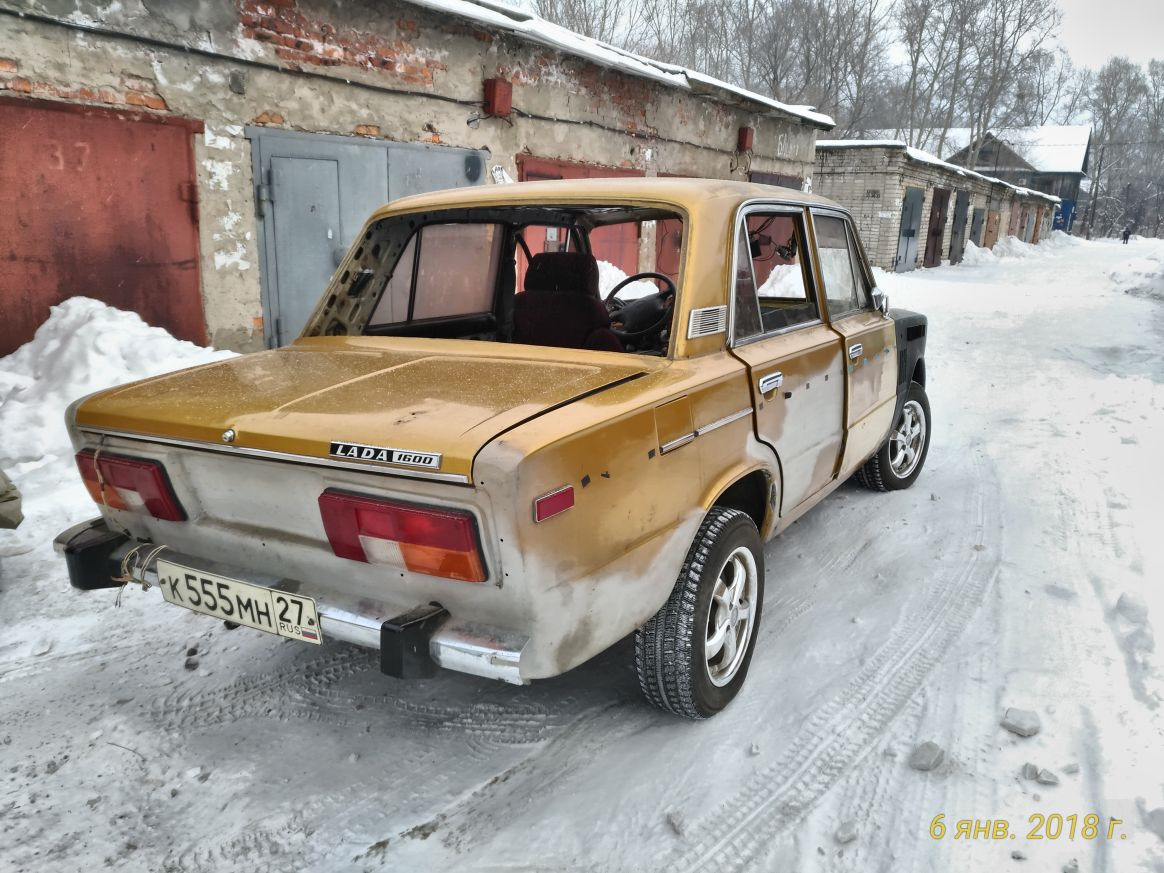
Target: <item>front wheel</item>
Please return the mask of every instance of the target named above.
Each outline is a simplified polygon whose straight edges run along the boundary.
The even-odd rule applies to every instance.
[[[751,659],[762,610],[764,570],[762,544],[755,524],[749,516],[738,510],[713,507],[698,530],[668,602],[636,634],[636,665],[641,688],[649,703],[693,720],[710,717],[726,707],[742,687]]]
[[[871,490],[886,491],[900,490],[910,487],[918,477],[926,460],[931,436],[930,406],[923,385],[911,381],[903,407],[885,444],[857,473],[858,480]]]

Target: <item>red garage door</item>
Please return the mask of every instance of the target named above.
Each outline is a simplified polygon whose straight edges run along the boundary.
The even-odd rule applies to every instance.
[[[140,314],[147,322],[165,327],[176,336],[202,343],[206,341],[199,276],[196,189],[191,134],[202,129],[198,122],[38,101],[0,99],[0,279],[0,357],[28,341],[48,315],[48,307],[72,296],[89,296]]]

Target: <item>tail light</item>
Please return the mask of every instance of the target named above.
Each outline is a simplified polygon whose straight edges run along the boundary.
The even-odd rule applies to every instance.
[[[155,518],[172,521],[186,521],[187,514],[174,493],[167,474],[160,462],[103,453],[99,455],[93,450],[84,450],[75,456],[83,480],[91,496],[96,503],[117,509],[148,512]]]
[[[474,516],[467,511],[416,505],[329,489],[319,496],[319,505],[325,530],[333,551],[337,556],[367,563],[392,564],[422,574],[476,583],[485,581],[486,575]]]

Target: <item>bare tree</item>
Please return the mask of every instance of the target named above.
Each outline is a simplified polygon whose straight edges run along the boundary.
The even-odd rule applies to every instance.
[[[975,167],[985,134],[994,127],[1013,123],[1015,116],[1014,87],[1021,73],[1052,39],[1061,21],[1061,13],[1054,0],[984,0],[972,39],[973,62],[968,68],[964,103],[966,116],[970,130],[970,148],[967,153],[967,166]]]
[[[637,26],[640,5],[622,0],[535,0],[534,7],[539,16],[574,31],[601,41],[613,44],[621,44],[626,33]]]

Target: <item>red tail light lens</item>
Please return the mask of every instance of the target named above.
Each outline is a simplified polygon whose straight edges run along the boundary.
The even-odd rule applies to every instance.
[[[393,564],[418,573],[476,583],[485,581],[486,574],[474,517],[467,511],[421,506],[329,489],[319,496],[319,504],[324,527],[333,551],[337,556],[367,563]]]
[[[85,486],[96,503],[118,509],[149,512],[155,518],[172,521],[186,521],[187,514],[174,493],[167,474],[160,462],[103,453],[99,456],[92,450],[84,450],[75,456]]]

